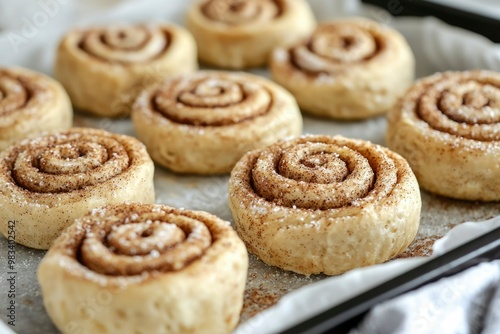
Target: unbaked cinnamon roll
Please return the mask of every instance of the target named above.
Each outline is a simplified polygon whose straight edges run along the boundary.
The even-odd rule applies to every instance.
[[[154,202],[153,174],[154,166],[143,144],[134,138],[95,129],[75,128],[69,130],[24,141],[5,150],[0,155],[0,230],[6,237],[8,233],[7,221],[16,219],[16,242],[32,248],[47,249],[60,233],[78,217],[84,216],[90,209],[108,204],[128,202],[141,202],[150,203]]]
[[[116,117],[130,114],[130,104],[138,92],[151,83],[158,81],[168,75],[190,72],[197,69],[195,40],[185,29],[174,25],[156,24],[144,25],[113,25],[105,27],[94,27],[86,29],[76,29],[68,33],[61,42],[57,51],[57,57],[55,67],[55,73],[57,78],[67,90],[74,106],[79,109],[99,116]]]
[[[45,131],[60,130],[71,127],[73,114],[70,102],[67,94],[58,82],[40,73],[21,68],[0,68],[0,152],[17,141],[31,136],[35,136]]]
[[[146,145],[154,161],[174,171],[184,173],[209,174],[228,173],[239,159],[250,150],[267,146],[285,137],[300,134],[302,130],[302,119],[297,105],[294,99],[286,90],[263,78],[249,74],[212,71],[203,71],[192,74],[176,76],[156,85],[151,86],[140,95],[133,107],[132,119],[138,136]]]
[[[225,68],[240,69],[265,65],[273,48],[277,46],[286,46],[291,45],[308,36],[315,27],[315,19],[306,1],[302,0],[198,0],[190,9],[187,16],[187,25],[197,42],[199,59],[208,64]]]
[[[397,31],[366,19],[346,19],[320,24],[311,36],[306,40],[289,48],[276,48],[271,57],[270,68],[273,79],[293,93],[302,109],[315,115],[340,119],[363,119],[387,112],[412,83],[414,76],[414,58],[410,48],[404,38]]]
[[[222,334],[231,332],[238,322],[242,306],[248,263],[248,257],[244,244],[237,236],[230,224],[208,213],[176,209],[161,205],[131,204],[127,205],[114,205],[94,210],[83,218],[79,219],[58,238],[39,266],[38,277],[42,292],[45,308],[57,327],[64,333],[74,333],[75,329],[82,333],[169,333],[176,334],[191,333]]]
[[[229,203],[237,231],[249,250],[268,264],[303,274],[319,274],[336,275],[354,268],[383,262],[403,252],[415,237],[419,225],[421,202],[418,183],[408,164],[403,158],[389,150],[366,141],[350,139],[339,136],[304,136],[296,139],[279,142],[264,149],[249,152],[240,160],[232,171],[229,183]]]
[[[485,71],[468,71],[466,72],[447,72],[438,74],[419,80],[406,94],[388,115],[387,145],[407,159],[423,188],[440,195],[465,200],[495,201],[500,199],[500,73]]]

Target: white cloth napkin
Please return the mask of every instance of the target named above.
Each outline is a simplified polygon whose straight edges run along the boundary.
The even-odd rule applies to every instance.
[[[404,295],[401,300],[395,299],[387,304],[381,304],[381,310],[367,318],[365,327],[361,328],[359,334],[423,333],[453,334],[468,333],[469,326],[473,326],[472,322],[462,322],[461,315],[469,312],[471,307],[478,304],[487,305],[479,301],[490,292],[488,286],[499,285],[500,262],[496,261],[489,265],[484,264],[474,269],[473,274],[459,275],[449,279],[452,286],[448,289],[446,280],[439,281],[439,288],[424,289],[410,294]],[[411,258],[391,261],[384,264],[353,270],[340,276],[332,277],[294,291],[285,296],[274,306],[252,318],[237,329],[236,334],[267,334],[278,333],[342,302],[393,278],[398,275],[428,261],[429,258]],[[500,216],[487,221],[459,224],[434,244],[433,256],[440,255],[500,226]],[[453,324],[458,331],[439,331],[433,332],[432,321],[439,322],[446,319],[455,319]],[[490,329],[500,324],[499,314],[500,308],[497,307],[489,317]],[[421,327],[413,326],[412,321],[420,316]],[[495,292],[499,298],[494,305],[500,305],[500,292]],[[452,295],[455,305],[442,303],[451,300]],[[478,315],[463,320],[482,319]],[[430,314],[419,311],[427,307],[428,312],[437,312]],[[437,298],[442,291],[444,293],[441,301]],[[454,290],[457,286],[462,286],[461,290]],[[452,291],[449,296],[443,291]],[[498,330],[489,333],[500,333]],[[429,319],[429,324],[423,322]]]
[[[419,334],[423,333],[434,334],[457,334],[500,333],[500,260],[487,263],[483,263],[451,277],[445,278],[416,290],[381,304],[372,309],[357,329],[351,331],[350,334],[372,334],[376,333],[395,334]]]

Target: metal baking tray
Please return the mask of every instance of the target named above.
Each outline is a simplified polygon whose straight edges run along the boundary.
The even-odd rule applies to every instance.
[[[16,257],[13,271],[9,269],[7,258],[8,251],[6,239],[0,235],[0,319],[7,323],[7,308],[10,300],[7,294],[10,289],[8,272],[15,272],[16,280],[16,326],[12,328],[19,334],[51,334],[57,331],[44,309],[36,275],[37,267],[45,252],[31,249],[19,245],[15,245]],[[434,242],[456,225],[466,221],[484,220],[500,214],[500,203],[487,203],[467,202],[448,199],[422,191],[422,207],[421,224],[415,240],[400,257],[429,256]],[[155,173],[156,202],[177,207],[208,211],[228,221],[232,221],[227,202],[227,186],[228,176],[199,177],[195,176],[180,176],[157,166]],[[242,323],[275,303],[285,294],[301,287],[318,281],[327,277],[323,275],[305,276],[270,267],[251,255],[243,310],[241,316]],[[383,145],[386,126],[385,118],[381,117],[359,122],[340,122],[304,116],[304,133],[333,135],[340,134],[348,137],[364,139]],[[75,126],[85,126],[101,128],[114,132],[135,135],[129,119],[115,120],[94,118],[75,114]],[[473,22],[471,29],[494,39],[499,30],[487,19],[480,18],[481,24],[477,24],[476,16],[466,15],[466,19],[455,20],[461,27],[472,18]],[[347,322],[366,311],[372,304],[381,299],[373,299],[377,291],[385,297],[394,295],[383,294],[384,290],[377,290],[371,295],[348,301],[349,305],[364,305],[361,309],[336,319]],[[413,15],[414,4],[419,4],[424,1],[401,1],[405,10],[402,14]],[[414,274],[410,272],[399,281],[391,280],[392,284],[401,282],[401,287],[392,292],[402,293],[404,289],[413,286],[402,284]],[[363,0],[373,4],[377,3],[387,10],[389,1]],[[476,28],[494,29],[493,38]],[[256,74],[267,76],[267,72],[259,69]],[[327,314],[326,318],[331,319],[333,314]]]
[[[177,175],[157,166],[155,172],[156,202],[178,207],[208,211],[228,221],[233,221],[227,204],[227,186],[228,176],[212,176],[206,177]],[[500,203],[481,203],[457,201],[440,197],[422,191],[423,204],[421,223],[415,242],[399,257],[430,256],[432,243],[442,236],[454,226],[465,221],[474,221],[487,219],[500,214]],[[37,267],[45,252],[16,245],[16,261],[15,265],[16,279],[16,323],[15,332],[22,334],[51,334],[57,332],[42,305],[42,300],[36,277]],[[254,256],[250,256],[250,264],[241,321],[244,321],[273,305],[285,294],[300,287],[316,282],[327,276],[321,275],[304,276],[269,266],[263,263]],[[340,122],[304,116],[304,132],[316,134],[341,134],[349,137],[365,139],[383,145],[386,125],[384,116],[360,122]],[[129,119],[113,120],[88,117],[76,114],[75,125],[103,128],[110,131],[134,135],[133,127]],[[0,318],[6,322],[6,310],[9,300],[8,295],[7,268],[7,240],[0,236],[0,295]]]
[[[480,263],[500,259],[500,227],[499,227],[442,255],[438,256],[419,266],[349,300],[325,311],[299,324],[281,332],[281,334],[290,334],[295,333],[310,334],[333,333],[339,334],[347,333],[360,322],[370,309],[380,303],[438,280],[442,278],[451,276]]]

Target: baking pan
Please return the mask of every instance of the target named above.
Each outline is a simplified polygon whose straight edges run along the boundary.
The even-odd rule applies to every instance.
[[[282,332],[282,334],[301,333],[308,334],[331,333],[346,333],[358,324],[370,309],[380,303],[408,292],[445,277],[455,274],[479,263],[500,259],[500,227],[438,257],[436,257],[421,265],[347,301],[331,308],[301,323]]]

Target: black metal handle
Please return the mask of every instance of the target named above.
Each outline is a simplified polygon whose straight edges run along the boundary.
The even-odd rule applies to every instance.
[[[346,333],[360,322],[364,316],[371,308],[380,303],[415,289],[444,277],[450,276],[465,269],[484,261],[489,261],[500,258],[500,228],[496,229],[453,250],[430,260],[422,265],[415,268],[351,299],[327,310],[301,323],[282,332],[282,334],[300,333],[307,334],[332,333]]]
[[[434,16],[449,24],[475,32],[484,36],[495,42],[500,42],[500,20],[494,18],[463,10],[443,4],[422,0],[362,0],[362,2],[378,6],[385,9],[393,16]]]

